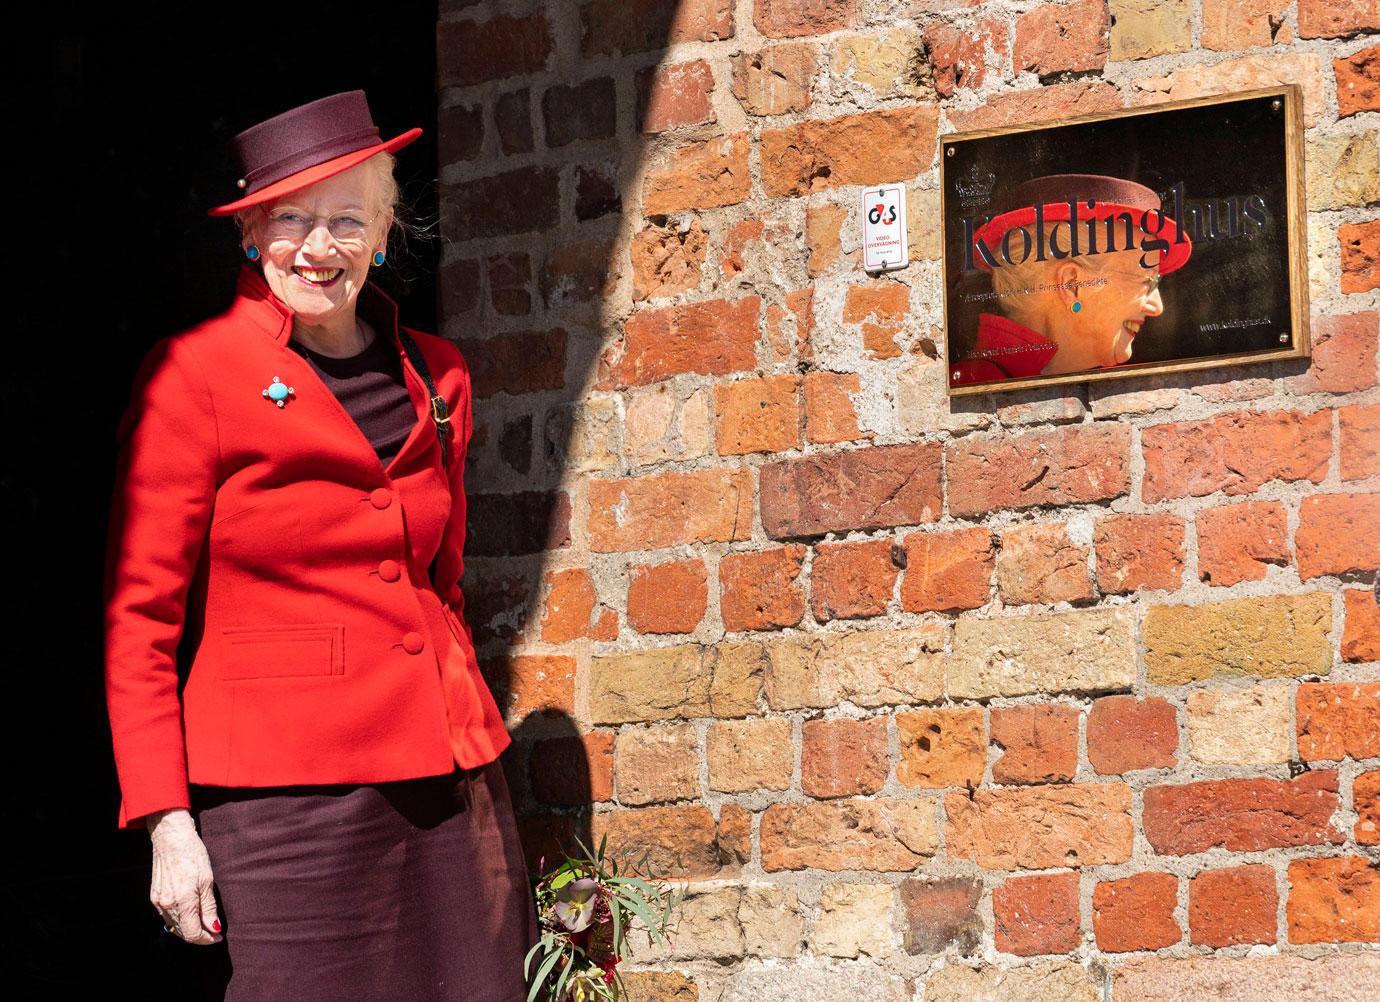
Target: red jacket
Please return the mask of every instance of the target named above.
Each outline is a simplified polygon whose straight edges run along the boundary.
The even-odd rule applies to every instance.
[[[460,591],[466,525],[463,465],[472,428],[469,371],[456,346],[431,334],[411,332],[452,415],[453,466],[447,478],[424,384],[404,353],[404,374],[419,420],[386,470],[367,439],[308,363],[288,346],[293,316],[254,267],[244,265],[234,302],[225,313],[155,344],[141,364],[117,436],[120,445],[106,565],[106,693],[122,799],[117,826],[137,828],[151,811],[189,806],[188,783],[238,787],[377,782],[441,774],[490,762],[512,741],[480,673]],[[177,647],[185,624],[193,652],[180,697]],[[276,375],[295,392],[281,408],[262,394]],[[395,304],[370,285],[392,321],[382,335],[398,343]],[[439,596],[427,575],[434,557]]]
[[[980,313],[976,347],[970,356],[952,363],[950,379],[952,385],[966,385],[1039,375],[1057,353],[1058,345],[1038,333],[1000,314]]]

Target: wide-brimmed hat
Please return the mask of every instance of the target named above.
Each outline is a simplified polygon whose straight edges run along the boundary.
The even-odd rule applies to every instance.
[[[1170,243],[1167,250],[1160,249],[1158,270],[1161,275],[1174,271],[1189,260],[1192,248],[1191,238],[1172,217],[1164,214],[1160,197],[1149,187],[1127,179],[1095,174],[1054,174],[1031,179],[1011,189],[1003,200],[1002,211],[974,232],[973,241],[981,240],[989,247],[997,246],[1009,230],[1036,224],[1035,204],[1043,202],[1042,217],[1047,224],[1070,222],[1070,200],[1078,203],[1078,222],[1101,221],[1129,212],[1139,226],[1139,216],[1148,210],[1160,214],[1162,225],[1157,237]],[[983,270],[992,271],[986,261],[974,250],[974,262]],[[1119,238],[1122,234],[1121,226],[1115,226]],[[1099,238],[1105,233],[1105,228],[1098,228]],[[1079,231],[1079,240],[1085,239],[1085,234]]]
[[[363,89],[323,97],[274,116],[239,133],[230,141],[230,152],[239,169],[238,185],[244,193],[238,200],[209,209],[210,216],[225,216],[261,202],[272,200],[344,171],[381,152],[394,152],[418,138],[423,131],[418,126],[383,142],[371,115]]]

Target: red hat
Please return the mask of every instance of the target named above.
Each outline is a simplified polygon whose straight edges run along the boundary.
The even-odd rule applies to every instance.
[[[416,127],[384,142],[374,124],[363,89],[327,96],[292,109],[242,131],[231,140],[230,151],[241,171],[237,185],[246,192],[239,200],[210,209],[210,216],[226,216],[252,205],[269,201],[344,171],[381,152],[394,152],[418,138],[423,131]]]
[[[1147,210],[1158,213],[1163,221],[1157,238],[1169,242],[1169,250],[1160,250],[1158,270],[1161,275],[1168,274],[1185,264],[1191,254],[1192,242],[1187,232],[1181,232],[1175,220],[1163,213],[1161,199],[1152,189],[1135,182],[1110,176],[1091,174],[1057,174],[1031,179],[1013,188],[1005,201],[1010,207],[974,231],[974,243],[981,239],[988,247],[997,245],[1010,229],[1036,224],[1035,203],[1043,203],[1042,216],[1046,223],[1070,222],[1070,200],[1078,203],[1078,221],[1101,221],[1129,211],[1134,218]],[[992,270],[979,253],[973,252],[975,263],[984,270]]]

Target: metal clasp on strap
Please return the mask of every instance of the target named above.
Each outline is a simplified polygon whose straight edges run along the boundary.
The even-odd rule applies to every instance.
[[[439,424],[444,424],[449,423],[450,418],[445,400],[441,395],[437,394],[431,397],[432,411],[433,419]]]

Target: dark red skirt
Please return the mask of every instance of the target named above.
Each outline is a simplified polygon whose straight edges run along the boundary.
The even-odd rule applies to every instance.
[[[498,759],[490,764],[444,776],[375,784],[252,788],[192,787],[192,810],[211,862],[224,933],[223,943],[202,950],[210,998],[234,1002],[372,1000],[431,1002],[525,1002],[528,987],[522,972],[524,956],[539,937],[537,917],[506,781]]]

